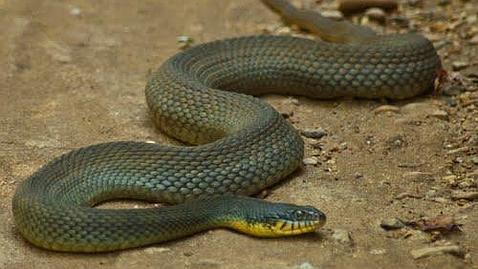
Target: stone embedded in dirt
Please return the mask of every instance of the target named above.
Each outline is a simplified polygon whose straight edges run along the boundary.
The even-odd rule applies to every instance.
[[[72,9],[71,7],[70,14],[74,16],[78,16],[81,15],[81,9],[77,7],[73,7]]]
[[[411,116],[415,118],[432,117],[444,120],[448,119],[448,113],[445,111],[437,108],[434,104],[427,102],[423,102],[419,103],[411,103],[406,105],[401,108],[402,113],[406,115]]]
[[[446,111],[438,109],[437,109],[433,111],[428,115],[431,117],[432,117],[442,120],[447,120],[448,118],[448,113]]]
[[[373,255],[383,255],[387,253],[387,250],[385,249],[371,249],[369,253]]]
[[[464,153],[469,151],[470,149],[469,147],[465,146],[463,147],[462,147],[456,149],[450,150],[446,153],[449,155],[460,153]]]
[[[461,199],[468,200],[474,200],[478,199],[478,192],[469,192],[459,191],[455,191],[451,193],[451,198],[457,200]]]
[[[190,37],[185,35],[182,35],[177,37],[177,41],[180,47],[180,49],[186,49],[190,47],[194,43],[194,39]]]
[[[303,159],[303,164],[306,165],[317,165],[318,163],[318,159],[315,157],[309,157],[311,158],[307,158]]]
[[[335,229],[334,231],[333,229],[332,239],[337,242],[345,245],[352,246],[354,243],[350,232],[342,229]]]
[[[386,230],[391,230],[400,229],[405,227],[405,223],[401,220],[397,218],[390,218],[388,219],[382,220],[380,224],[380,227]]]
[[[477,158],[476,156],[471,159],[471,160],[473,164],[478,165],[478,156]]]
[[[370,8],[366,10],[365,14],[369,19],[374,20],[381,23],[384,23],[386,18],[386,14],[384,10],[379,8],[377,8],[373,7],[375,8]]]
[[[477,34],[473,36],[469,41],[470,44],[473,45],[478,45],[478,34]]]
[[[418,249],[411,250],[410,253],[414,259],[418,259],[431,256],[434,256],[446,254],[451,254],[458,257],[464,258],[465,254],[465,252],[462,247],[461,247],[457,245],[451,245],[447,246],[443,246],[429,247]]]
[[[144,252],[148,254],[155,254],[167,252],[170,252],[171,250],[170,248],[160,247],[149,247],[144,249]]]
[[[320,12],[321,15],[327,18],[338,20],[342,19],[344,17],[343,13],[337,10],[325,10]]]
[[[464,69],[470,65],[470,63],[466,61],[455,61],[452,63],[452,67],[453,71],[459,71],[463,69]]]
[[[398,15],[397,15],[390,17],[390,21],[394,24],[402,28],[409,28],[410,26],[410,21],[407,17]]]
[[[405,172],[402,176],[408,179],[415,180],[425,180],[430,179],[433,175],[432,173],[417,171],[413,171],[409,172]]]
[[[305,129],[301,131],[302,135],[306,137],[315,139],[319,139],[327,135],[327,132],[322,128],[319,128],[315,129]]]
[[[404,192],[399,194],[393,199],[400,200],[407,198],[414,198],[418,199],[422,198],[422,196],[414,194],[408,192]]]
[[[314,266],[310,263],[308,262],[304,262],[299,265],[293,267],[293,269],[316,269],[318,268]]]
[[[299,100],[296,98],[291,97],[287,99],[287,102],[296,106],[299,106],[300,104]]]
[[[400,112],[400,108],[396,106],[390,105],[381,105],[373,110],[374,113],[377,114],[383,113],[387,112],[398,113]]]

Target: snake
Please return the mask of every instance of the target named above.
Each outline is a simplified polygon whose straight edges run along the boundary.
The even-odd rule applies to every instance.
[[[262,0],[268,6],[291,22],[320,34],[327,41],[283,35],[257,35],[224,39],[197,45],[182,51],[165,61],[151,76],[145,87],[146,101],[155,124],[165,134],[184,143],[176,146],[136,141],[114,141],[88,146],[70,151],[49,162],[18,185],[12,200],[12,210],[16,228],[27,241],[43,249],[68,252],[104,252],[150,245],[185,237],[210,229],[224,228],[259,237],[276,237],[315,232],[326,223],[326,215],[314,206],[269,201],[251,196],[274,185],[300,167],[304,156],[304,143],[298,131],[277,111],[258,96],[270,93],[289,94],[326,99],[342,97],[401,99],[410,98],[430,90],[441,69],[440,59],[431,42],[417,33],[379,35],[364,27],[327,19],[316,13],[297,9],[285,0]],[[103,202],[116,199],[132,199],[168,204],[158,207],[112,209],[95,207]]]

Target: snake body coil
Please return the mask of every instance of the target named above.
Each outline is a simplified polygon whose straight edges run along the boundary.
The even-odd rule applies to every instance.
[[[303,157],[303,142],[294,128],[272,107],[259,99],[251,96],[267,93],[290,93],[317,98],[332,98],[342,96],[356,96],[366,98],[382,97],[400,99],[411,97],[431,88],[440,66],[440,61],[431,43],[420,35],[407,34],[381,37],[368,44],[333,44],[286,36],[257,36],[228,39],[200,45],[180,53],[167,60],[146,85],[146,98],[157,126],[167,134],[187,143],[200,146],[190,147],[176,147],[137,142],[115,142],[90,146],[67,153],[43,167],[20,185],[13,199],[13,211],[16,225],[22,235],[36,245],[50,249],[66,251],[103,251],[133,247],[173,239],[213,227],[224,226],[245,230],[239,223],[244,218],[260,219],[265,213],[278,218],[281,214],[277,212],[270,213],[271,207],[289,210],[291,205],[273,204],[250,198],[226,195],[251,195],[279,181],[298,167]],[[179,205],[163,208],[113,210],[92,208],[96,203],[115,198],[130,198],[164,202]],[[297,207],[293,213],[304,221],[302,225],[324,219],[321,213],[309,207],[303,210]],[[267,226],[283,228],[284,224],[278,225],[269,221]],[[216,198],[203,199],[212,195],[227,194]]]

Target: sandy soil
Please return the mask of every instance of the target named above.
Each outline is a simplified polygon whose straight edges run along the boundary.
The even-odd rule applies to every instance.
[[[179,51],[177,36],[188,35],[199,43],[227,37],[261,33],[265,30],[285,32],[278,17],[256,0],[232,1],[215,0],[137,1],[106,1],[0,0],[0,197],[0,267],[5,268],[473,268],[478,264],[478,214],[474,198],[456,199],[457,194],[476,192],[478,176],[477,137],[478,115],[476,110],[478,95],[472,79],[477,77],[476,46],[470,40],[478,33],[475,1],[458,1],[439,7],[437,1],[426,1],[425,7],[411,7],[404,3],[400,7],[401,13],[435,42],[447,70],[458,69],[470,84],[439,96],[424,96],[402,102],[343,100],[325,102],[299,97],[268,96],[263,98],[289,117],[298,129],[322,127],[328,135],[318,140],[306,138],[306,158],[315,158],[318,164],[306,166],[269,192],[268,200],[315,205],[328,214],[328,225],[316,234],[294,238],[265,240],[253,238],[224,230],[214,230],[185,239],[145,248],[99,255],[62,254],[38,249],[25,242],[16,231],[11,212],[11,199],[16,186],[47,161],[72,149],[96,143],[117,140],[155,140],[162,143],[172,142],[153,128],[145,105],[143,89],[149,73],[167,58]],[[396,217],[407,223],[441,216],[453,216],[460,230],[451,233],[422,231],[408,226],[388,232],[379,226],[381,221]],[[457,255],[445,254],[418,259],[412,257],[413,250],[447,244],[458,245],[463,252]],[[400,28],[390,23],[386,27],[374,25],[380,31],[393,32]]]

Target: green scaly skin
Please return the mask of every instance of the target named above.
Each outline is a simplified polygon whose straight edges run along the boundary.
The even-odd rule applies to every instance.
[[[18,188],[13,200],[13,211],[16,227],[27,240],[38,246],[53,250],[90,252],[115,250],[140,246],[178,238],[211,228],[228,226],[227,219],[243,219],[258,212],[259,208],[272,210],[273,204],[244,197],[258,192],[274,184],[295,170],[300,164],[304,154],[303,142],[296,130],[268,104],[252,96],[267,93],[289,93],[317,98],[333,98],[343,96],[400,99],[411,97],[430,89],[442,65],[431,43],[421,35],[407,34],[381,37],[368,44],[333,44],[286,36],[253,36],[223,40],[200,45],[180,53],[167,60],[146,85],[146,99],[157,126],[167,134],[197,147],[176,147],[137,142],[115,142],[91,146],[72,151],[49,163],[23,182]],[[117,198],[130,198],[178,205],[164,208],[112,210],[92,208],[96,203]],[[235,194],[240,196],[195,200],[213,195]]]

